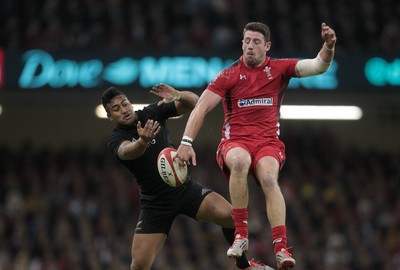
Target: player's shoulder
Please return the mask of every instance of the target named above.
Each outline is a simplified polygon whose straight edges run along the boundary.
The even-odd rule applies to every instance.
[[[107,144],[108,148],[110,149],[113,154],[117,155],[117,152],[119,147],[122,143],[122,142],[126,140],[130,140],[132,137],[132,136],[128,131],[121,128],[115,127],[117,128],[114,128],[109,136],[108,135]]]
[[[300,60],[296,58],[270,58],[269,63],[269,65],[286,65],[296,63]]]
[[[152,114],[157,113],[158,110],[157,103],[153,102],[154,103],[151,103],[139,110],[135,111],[136,115],[140,118],[141,117],[145,117]]]
[[[239,73],[241,68],[242,63],[241,63],[240,59],[238,59],[227,67],[222,70],[217,76],[216,79],[218,78],[231,79],[233,74]]]
[[[136,122],[128,126],[118,126],[114,127],[110,134],[108,138],[108,141],[122,140],[131,139],[133,135],[134,136],[137,135],[137,131]]]
[[[156,120],[162,122],[171,117],[179,116],[176,110],[176,107],[174,102],[169,103],[165,103],[158,105],[158,102],[153,102],[147,106],[142,109],[141,111],[137,111],[138,117],[140,120],[143,116],[143,118]]]
[[[233,69],[238,68],[240,67],[241,63],[240,59],[238,59],[235,61],[226,68],[227,69]]]
[[[109,136],[109,140],[110,140],[117,137],[121,136],[127,131],[124,129],[119,127],[115,127],[111,132],[111,134]]]
[[[278,70],[282,73],[289,74],[291,74],[293,77],[295,73],[295,67],[299,59],[293,58],[271,58],[268,65],[270,69]]]

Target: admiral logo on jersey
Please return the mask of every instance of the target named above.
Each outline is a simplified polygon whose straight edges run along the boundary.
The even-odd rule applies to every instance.
[[[240,99],[238,102],[238,107],[242,107],[259,106],[272,106],[273,104],[273,98],[258,98],[256,99]]]

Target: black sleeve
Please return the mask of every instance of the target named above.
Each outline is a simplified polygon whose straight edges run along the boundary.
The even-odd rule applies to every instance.
[[[160,122],[164,122],[169,118],[179,116],[177,112],[176,107],[174,102],[170,102],[172,103],[161,104],[160,106],[155,103],[153,103],[146,107],[146,109],[150,111],[149,112],[151,116],[150,118],[156,120]]]
[[[114,131],[108,140],[108,146],[112,153],[112,154],[118,158],[118,150],[123,141],[130,141],[133,139],[127,134],[125,135],[120,133],[115,130]]]

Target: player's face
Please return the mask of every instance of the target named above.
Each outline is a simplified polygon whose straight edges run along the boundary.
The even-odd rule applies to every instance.
[[[242,44],[243,55],[244,61],[247,66],[254,67],[260,66],[264,61],[266,57],[266,52],[270,50],[271,42],[269,41],[267,42],[262,33],[249,30],[245,32]]]
[[[114,97],[111,101],[107,106],[109,111],[108,115],[109,119],[116,122],[117,124],[122,125],[129,125],[133,123],[136,119],[136,115],[133,109],[133,107],[131,103],[127,98],[127,97],[123,95],[119,95],[115,97]]]

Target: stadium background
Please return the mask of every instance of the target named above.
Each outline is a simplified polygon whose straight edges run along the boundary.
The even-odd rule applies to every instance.
[[[377,87],[358,84],[357,70],[345,77],[348,86],[328,91],[302,88],[287,91],[284,104],[339,104],[360,106],[365,113],[360,121],[304,121],[282,120],[282,138],[287,144],[287,161],[279,179],[287,202],[289,241],[298,264],[295,269],[400,269],[400,202],[398,198],[400,187],[400,117],[399,68],[395,68],[400,50],[400,4],[393,0],[379,1],[302,1],[301,5],[294,1],[200,1],[192,0],[158,1],[88,0],[54,1],[47,0],[21,1],[3,0],[0,4],[0,42],[2,61],[0,99],[2,110],[0,118],[0,269],[128,269],[130,261],[130,242],[138,211],[137,187],[129,174],[113,160],[104,142],[112,127],[110,122],[95,117],[94,110],[106,85],[85,89],[81,87],[22,89],[15,78],[17,70],[10,70],[9,58],[19,61],[24,52],[37,49],[64,56],[89,54],[101,56],[121,52],[138,56],[177,55],[240,55],[240,39],[243,26],[247,21],[260,20],[270,25],[273,45],[271,54],[277,57],[296,56],[314,56],[321,46],[320,24],[323,20],[335,29],[338,36],[337,57],[348,60],[347,66],[360,57],[381,57],[393,63],[394,84]],[[185,218],[178,218],[153,269],[233,269],[232,263],[225,255],[227,246],[218,227],[210,224],[200,224]],[[222,116],[220,107],[210,114],[195,144],[200,165],[191,169],[191,174],[201,182],[228,197],[227,184],[215,165],[214,154],[220,135]],[[274,266],[269,228],[264,212],[263,197],[260,190],[250,180],[250,256]],[[133,102],[148,103],[156,100],[146,88],[135,85],[123,87]],[[187,117],[169,123],[174,142],[179,142]],[[200,95],[202,88],[192,88]]]

